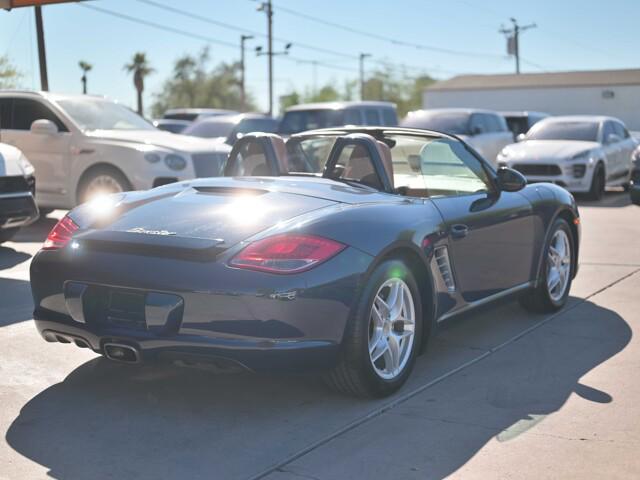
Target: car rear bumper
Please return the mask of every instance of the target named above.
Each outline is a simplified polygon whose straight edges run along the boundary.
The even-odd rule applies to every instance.
[[[0,193],[0,229],[17,228],[30,224],[38,218],[39,214],[33,195],[29,192],[22,192],[20,193],[12,193],[4,194]]]
[[[297,371],[326,368],[334,364],[353,305],[358,296],[364,275],[373,258],[355,249],[347,249],[336,257],[312,270],[296,275],[276,275],[230,268],[223,262],[200,262],[132,255],[117,255],[104,252],[84,252],[65,249],[61,251],[42,251],[35,256],[31,268],[31,282],[35,306],[34,317],[39,333],[49,341],[68,341],[104,354],[105,344],[112,343],[130,346],[138,352],[141,362],[167,356],[189,361],[193,358],[226,359],[252,370],[274,370]]]

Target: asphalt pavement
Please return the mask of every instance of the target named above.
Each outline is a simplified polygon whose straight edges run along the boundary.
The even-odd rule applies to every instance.
[[[425,356],[420,357],[409,383],[394,397],[375,401],[356,399],[329,392],[316,376],[224,374],[190,368],[117,365],[89,351],[67,345],[46,343],[38,336],[32,321],[32,303],[28,280],[29,261],[61,212],[56,212],[21,232],[14,241],[0,246],[0,427],[0,479],[249,479],[441,479],[640,478],[640,342],[633,333],[640,332],[640,207],[632,206],[623,193],[609,193],[601,203],[581,203],[583,234],[579,271],[567,308],[553,315],[532,315],[511,302],[446,324]]]

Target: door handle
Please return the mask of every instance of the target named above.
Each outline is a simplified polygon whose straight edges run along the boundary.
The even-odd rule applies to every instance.
[[[455,238],[463,238],[467,236],[469,230],[467,226],[462,224],[456,224],[451,226],[450,232],[452,237]]]

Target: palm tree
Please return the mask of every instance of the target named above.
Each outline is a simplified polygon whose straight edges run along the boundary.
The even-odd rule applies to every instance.
[[[92,65],[89,63],[81,60],[78,64],[83,73],[81,79],[83,87],[83,94],[87,94],[87,72],[88,72],[92,69]]]
[[[155,70],[151,68],[146,58],[146,54],[143,52],[136,52],[131,63],[125,65],[124,69],[129,72],[133,72],[133,79],[137,94],[137,110],[140,115],[143,115],[143,103],[142,96],[144,89],[144,78]]]

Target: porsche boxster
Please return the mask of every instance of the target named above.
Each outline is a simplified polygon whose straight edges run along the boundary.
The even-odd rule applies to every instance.
[[[443,321],[499,299],[516,296],[527,309],[551,312],[564,306],[577,268],[580,220],[572,195],[552,184],[527,185],[523,175],[506,167],[496,170],[471,148],[454,136],[416,129],[364,127],[317,130],[294,135],[286,141],[274,134],[248,134],[236,142],[224,166],[224,176],[176,183],[149,190],[101,197],[73,209],[55,226],[30,266],[37,329],[46,340],[83,346],[116,361],[133,363],[164,360],[187,362],[230,362],[252,370],[320,370],[333,387],[360,396],[386,396],[401,387],[428,341]]]

